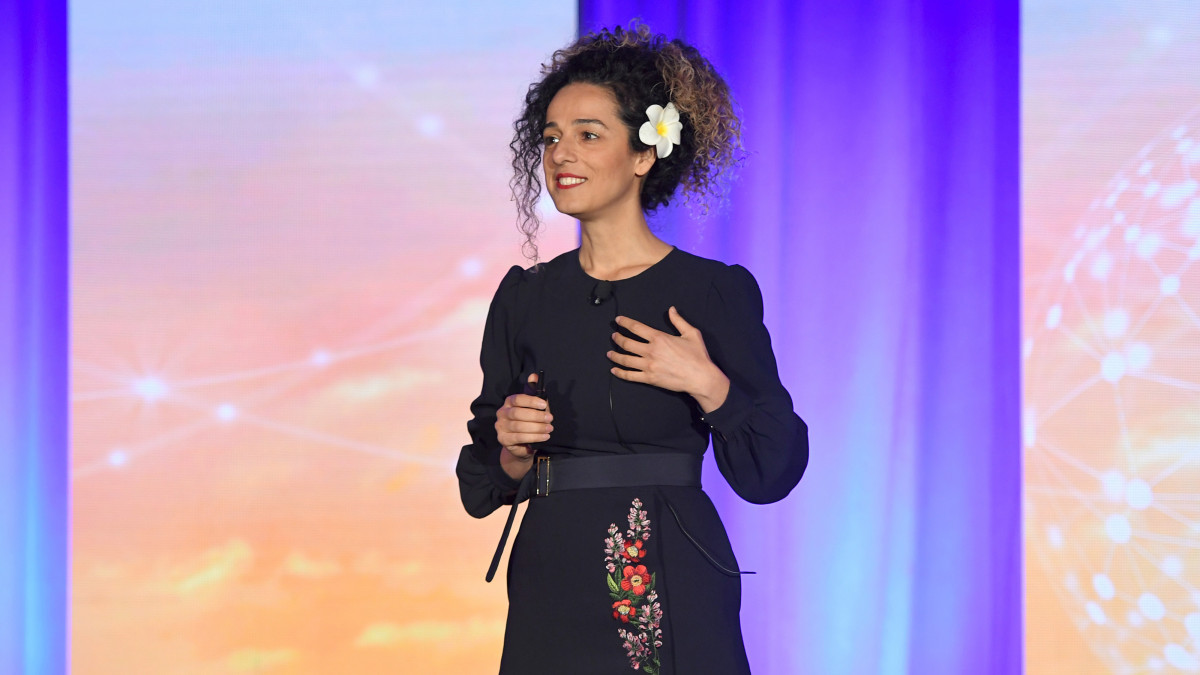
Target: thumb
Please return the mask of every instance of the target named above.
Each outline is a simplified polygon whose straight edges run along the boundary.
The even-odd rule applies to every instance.
[[[670,306],[668,313],[668,318],[676,329],[682,335],[694,330],[694,327],[685,320],[674,306]]]

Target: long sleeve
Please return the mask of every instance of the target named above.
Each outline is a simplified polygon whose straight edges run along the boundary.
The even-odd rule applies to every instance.
[[[715,458],[719,469],[737,494],[752,503],[770,503],[783,499],[800,480],[807,466],[809,453],[807,427],[793,410],[791,397],[781,383],[768,332],[763,322],[762,296],[756,281],[746,269],[736,265],[727,268],[715,277],[707,301],[705,342],[714,361],[730,379],[730,391],[722,405],[703,417],[712,429]]]
[[[492,301],[486,322],[479,361],[483,372],[483,384],[481,392],[471,405],[472,419],[466,424],[472,442],[462,448],[456,468],[462,503],[469,514],[477,518],[485,517],[501,506],[513,502],[519,483],[508,475],[500,465],[500,449],[495,430],[496,413],[507,396],[519,391],[520,367],[513,346],[514,316],[517,292],[523,273],[521,267],[513,266],[503,279]]]

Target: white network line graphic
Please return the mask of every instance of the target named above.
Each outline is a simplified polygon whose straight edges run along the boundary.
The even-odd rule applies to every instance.
[[[1023,424],[1026,465],[1027,534],[1063,603],[1096,653],[1118,673],[1200,672],[1200,470],[1200,317],[1193,306],[1200,304],[1200,188],[1194,172],[1200,164],[1200,148],[1188,123],[1200,121],[1196,115],[1146,145],[1079,221],[1074,239],[1049,268],[1059,273],[1027,277],[1028,309],[1024,348],[1026,403]]]

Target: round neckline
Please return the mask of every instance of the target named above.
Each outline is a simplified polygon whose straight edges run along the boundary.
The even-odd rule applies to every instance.
[[[587,279],[597,283],[604,282],[615,284],[632,281],[644,277],[653,270],[661,266],[669,259],[675,256],[679,249],[677,246],[672,246],[669,252],[657,261],[636,274],[624,278],[613,280],[607,280],[596,278],[589,274],[583,269],[579,254],[582,248],[576,248],[572,257],[579,272]]]

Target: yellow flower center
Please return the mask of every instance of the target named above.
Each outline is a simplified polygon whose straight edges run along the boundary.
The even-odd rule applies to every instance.
[[[661,120],[656,126],[656,130],[659,135],[663,137],[667,137],[668,133],[667,125]]]
[[[630,580],[632,585],[639,586],[637,585],[642,585],[642,577],[639,575],[633,575]]]

